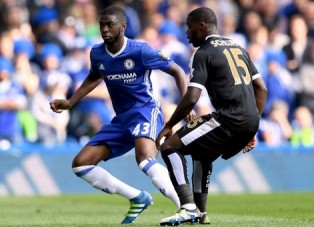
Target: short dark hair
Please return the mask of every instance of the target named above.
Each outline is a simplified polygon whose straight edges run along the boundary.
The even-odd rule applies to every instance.
[[[119,22],[126,23],[126,16],[125,12],[122,8],[115,5],[111,5],[113,6],[110,6],[106,8],[101,11],[100,15],[113,15],[117,18]]]
[[[201,7],[196,9],[195,9],[188,14],[188,16],[191,20],[196,21],[203,22],[211,26],[213,26],[217,28],[217,18],[214,12],[214,11],[209,8],[205,7]]]

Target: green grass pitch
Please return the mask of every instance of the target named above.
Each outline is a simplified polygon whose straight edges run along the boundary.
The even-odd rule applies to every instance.
[[[51,197],[51,196],[44,197],[40,196],[32,197],[0,197],[0,226],[45,226],[49,227],[60,226],[65,227],[80,226],[84,227],[103,226],[122,226],[120,223],[129,207],[128,201],[116,195],[98,194],[93,195],[72,195]],[[208,203],[207,208],[211,221],[210,227],[227,227],[231,226],[242,227],[281,227],[287,227],[291,226],[304,227],[314,226],[314,193],[278,193],[276,194],[255,194],[233,195],[221,194],[208,196]],[[154,204],[149,209],[144,211],[138,218],[135,224],[130,226],[159,226],[160,219],[172,215],[176,210],[171,201],[163,197],[159,194],[153,194],[154,200]],[[202,226],[196,224],[193,226]],[[186,224],[182,226],[192,225]]]

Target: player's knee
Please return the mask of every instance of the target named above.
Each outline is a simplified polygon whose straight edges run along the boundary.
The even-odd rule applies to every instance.
[[[87,162],[88,161],[84,158],[80,156],[77,156],[73,159],[72,164],[72,168],[78,167],[82,166],[91,165],[91,163]]]
[[[175,149],[179,150],[180,149],[183,147],[183,144],[181,140],[177,134],[175,134],[172,136],[167,140],[163,143],[161,145],[160,151],[163,152],[164,150]]]
[[[172,148],[172,147],[169,143],[165,142],[161,145],[160,150],[161,152],[165,152],[164,151]]]
[[[79,153],[73,160],[72,163],[72,167],[77,167],[91,165],[97,165],[102,159],[103,161],[103,156],[101,155],[95,155],[95,152],[81,152],[83,153]]]
[[[79,158],[75,157],[72,161],[72,168],[75,168],[83,165],[80,164]]]

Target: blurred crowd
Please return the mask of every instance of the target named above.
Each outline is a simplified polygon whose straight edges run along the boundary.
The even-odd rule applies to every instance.
[[[69,97],[80,85],[89,71],[89,53],[92,45],[102,42],[98,25],[98,14],[103,8],[112,4],[116,4],[124,8],[127,15],[126,37],[147,42],[165,55],[170,57],[185,70],[188,79],[189,71],[188,66],[191,55],[195,50],[187,41],[185,20],[188,12],[197,7],[204,6],[212,8],[218,16],[219,34],[233,39],[246,49],[266,82],[268,90],[267,102],[262,118],[258,135],[258,141],[272,147],[288,144],[295,146],[314,147],[314,126],[313,122],[314,106],[314,0],[105,0],[0,0],[0,145],[4,143],[19,143],[23,142],[53,144],[71,141],[83,143],[103,124],[109,122],[114,115],[105,82],[78,103],[72,110],[57,114],[50,110],[49,103],[52,99]],[[166,119],[172,114],[180,97],[172,78],[160,71],[153,71],[152,78],[156,97],[161,101]],[[197,103],[196,111],[198,115],[214,111],[206,92]]]

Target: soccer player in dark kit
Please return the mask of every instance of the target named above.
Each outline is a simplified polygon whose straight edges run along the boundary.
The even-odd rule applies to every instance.
[[[205,225],[210,222],[206,212],[206,207],[209,179],[212,169],[212,163],[219,157],[227,160],[242,151],[247,152],[254,148],[256,141],[255,135],[259,127],[260,115],[263,110],[267,94],[267,90],[261,76],[252,62],[247,52],[232,40],[217,35],[217,19],[215,14],[210,8],[202,7],[190,12],[187,18],[187,37],[194,47],[199,47],[191,58],[190,67],[190,80],[186,94],[182,98],[175,111],[158,136],[156,142],[169,171],[171,180],[180,199],[181,209],[174,215],[161,220],[160,225],[177,225],[187,222],[198,222]],[[192,110],[200,96],[202,89],[206,89],[214,107],[215,111],[189,122],[174,134],[172,134],[172,128]],[[193,162],[192,191],[189,183],[185,155],[191,155]],[[165,141],[161,146],[160,141],[165,136]]]

